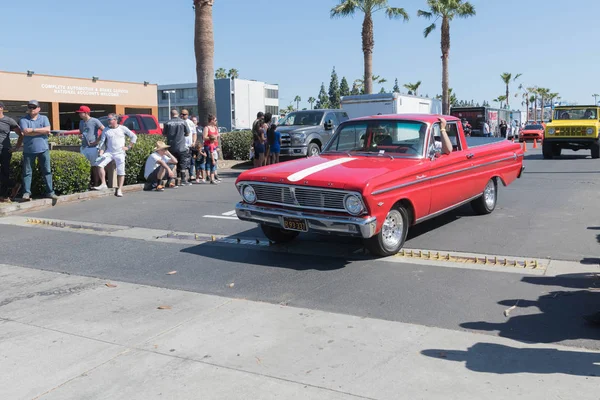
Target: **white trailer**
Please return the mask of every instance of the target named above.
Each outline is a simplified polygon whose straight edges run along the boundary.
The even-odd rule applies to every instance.
[[[386,93],[384,94],[356,95],[350,96],[343,96],[341,99],[341,107],[348,114],[349,118],[355,118],[383,114],[381,115],[414,113],[421,114],[441,114],[442,105],[440,100],[410,95],[405,95],[397,93]]]

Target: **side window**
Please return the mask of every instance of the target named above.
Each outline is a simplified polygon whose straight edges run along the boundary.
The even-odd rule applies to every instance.
[[[340,122],[343,122],[349,119],[348,114],[345,112],[338,112],[337,115]]]
[[[355,124],[345,127],[340,130],[335,140],[332,144],[329,150],[336,151],[345,151],[360,150],[364,148],[364,140],[366,136],[367,128],[367,124],[361,125],[353,125]]]
[[[131,130],[138,131],[140,130],[140,127],[138,121],[136,117],[130,117],[126,119],[123,125]]]
[[[448,123],[447,128],[447,134],[453,146],[453,151],[457,151],[462,150],[462,147],[459,138],[458,132],[458,128],[456,123]]]
[[[143,122],[145,126],[146,130],[154,130],[158,128],[154,119],[149,117],[142,117]]]
[[[327,114],[326,115],[324,121],[326,123],[330,120],[332,120],[335,127],[339,125],[339,123],[338,119],[335,113],[329,113]]]

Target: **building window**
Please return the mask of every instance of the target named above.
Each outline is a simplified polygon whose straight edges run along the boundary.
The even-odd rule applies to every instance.
[[[265,97],[271,99],[278,99],[278,89],[265,89]]]
[[[169,94],[167,93],[163,90],[162,92],[161,90],[161,99],[164,100],[168,100],[168,98]]]
[[[265,113],[270,113],[273,115],[277,115],[279,112],[279,107],[277,106],[265,106]]]

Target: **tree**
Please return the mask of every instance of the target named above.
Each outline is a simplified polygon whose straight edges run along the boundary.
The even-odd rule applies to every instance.
[[[533,118],[530,118],[534,121],[537,121],[537,94],[538,88],[535,86],[531,87],[528,87],[526,90],[530,95],[529,101],[532,106],[533,114]]]
[[[294,108],[294,107],[291,103],[286,109],[287,113],[289,113],[295,111]]]
[[[237,79],[239,76],[239,71],[237,69],[233,68],[228,71],[228,77],[231,79]]]
[[[366,94],[365,86],[364,84],[364,80],[362,79],[356,79],[354,83],[358,88],[360,92],[360,94]],[[388,81],[384,78],[383,78],[378,75],[373,75],[372,78],[372,82],[379,84],[382,84],[387,82]]]
[[[381,94],[385,94],[386,92],[385,88],[383,87],[381,88],[379,93]]]
[[[399,79],[395,78],[395,83],[393,89],[394,92],[396,93],[400,93],[400,89],[398,85],[398,80]]]
[[[540,121],[543,122],[544,120],[545,102],[548,98],[550,93],[550,89],[546,88],[538,88],[537,92],[540,97],[541,114]]]
[[[336,109],[340,108],[340,87],[337,74],[334,67],[332,71],[328,94],[329,94],[329,104],[330,108]]]
[[[224,68],[220,68],[216,70],[215,75],[215,79],[227,79],[227,72]]]
[[[506,96],[505,94],[506,99],[507,109],[509,106],[509,85],[511,81],[513,82],[517,80],[523,74],[516,74],[513,79],[513,77],[511,73],[503,73],[501,76],[502,81],[505,83],[506,87]]]
[[[360,93],[360,89],[356,81],[355,83],[354,81],[352,89],[350,94],[353,95],[359,95]]]
[[[417,97],[418,94],[418,89],[421,84],[421,81],[419,81],[413,84],[410,83],[402,85]]]
[[[373,93],[373,80],[372,82],[373,68],[372,57],[374,46],[373,17],[374,13],[384,10],[386,15],[390,19],[397,19],[401,18],[405,21],[409,21],[409,14],[402,8],[389,7],[388,0],[340,0],[340,3],[331,10],[330,14],[331,18],[352,16],[358,11],[364,14],[362,26],[362,47],[364,59],[364,90],[367,95]]]
[[[294,102],[296,102],[296,111],[298,111],[299,107],[299,102],[301,102],[302,101],[300,96],[298,95],[296,95],[294,99]]]
[[[490,107],[490,105],[488,101],[486,100],[485,99],[482,105],[484,107]]]
[[[450,47],[450,22],[456,17],[467,18],[476,14],[474,6],[468,2],[463,2],[463,0],[427,0],[429,11],[418,10],[417,15],[429,19],[434,18],[442,20],[441,33],[442,71],[442,111],[445,115],[449,113],[449,72],[448,67]],[[434,22],[424,30],[424,36],[427,37],[437,28]]]
[[[214,0],[193,0],[193,6],[195,14],[194,39],[194,44],[196,63],[197,89],[198,99],[198,117],[199,123],[203,126],[207,125],[208,121],[208,114],[216,115],[216,108],[214,78],[214,37],[212,13]]]
[[[340,84],[340,96],[346,96],[350,95],[350,88],[347,80],[346,77],[343,77]]]
[[[308,102],[310,105],[312,110],[313,108],[313,104],[316,100],[315,98],[311,96],[312,97],[309,97]]]
[[[315,109],[325,109],[329,108],[329,98],[325,90],[325,88],[324,83],[322,83],[317,102],[315,106]]]
[[[502,103],[507,100],[507,97],[505,95],[501,95],[492,101],[497,102],[501,103],[500,104],[499,107],[502,108]]]

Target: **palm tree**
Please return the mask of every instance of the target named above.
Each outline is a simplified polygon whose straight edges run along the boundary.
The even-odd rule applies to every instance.
[[[370,95],[373,91],[373,84],[372,77],[373,73],[372,56],[374,47],[373,14],[384,9],[386,16],[390,19],[396,19],[403,18],[404,21],[408,21],[409,17],[406,11],[402,8],[389,7],[388,0],[340,0],[340,3],[331,10],[330,14],[331,18],[353,16],[358,10],[364,14],[362,26],[362,47],[364,58],[364,92]]]
[[[530,87],[526,88],[526,92],[529,93],[529,102],[532,106],[533,116],[534,117],[530,119],[536,122],[537,118],[537,92],[538,88],[535,86]]]
[[[288,113],[291,112],[295,111],[294,110],[294,108],[292,104],[288,105],[288,106],[286,110]]]
[[[227,72],[224,68],[220,68],[215,71],[215,79],[225,79],[229,76],[227,76]]]
[[[237,69],[233,68],[228,71],[228,77],[231,79],[237,79],[239,76],[239,71]]]
[[[204,127],[208,122],[208,114],[216,115],[215,89],[213,76],[214,70],[214,44],[213,21],[212,15],[214,0],[193,0],[193,6],[195,14],[194,42],[196,65],[198,104],[198,115],[199,123]]]
[[[309,97],[308,101],[311,107],[312,110],[313,108],[313,104],[316,100],[315,98],[311,96],[312,97]]]
[[[442,20],[441,33],[442,71],[442,111],[445,115],[449,113],[449,76],[448,63],[450,47],[450,22],[457,16],[461,18],[467,18],[476,14],[474,6],[468,2],[463,2],[463,0],[427,0],[429,11],[418,10],[417,15],[429,19],[434,18]],[[435,21],[424,30],[424,36],[427,37],[437,28]]]
[[[549,98],[550,90],[551,89],[545,88],[539,88],[538,91],[538,95],[540,96],[541,112],[541,116],[540,121],[542,122],[544,121],[545,101]]]
[[[499,107],[502,108],[502,103],[507,100],[507,97],[505,95],[501,95],[492,101],[497,102],[501,103]]]
[[[406,89],[410,91],[413,95],[417,96],[418,94],[418,90],[422,82],[420,81],[417,82],[413,84],[409,83],[403,85]]]
[[[548,98],[550,101],[551,110],[550,113],[550,117],[552,118],[554,107],[554,100],[555,98],[560,99],[559,93],[555,92],[552,92],[548,93]]]
[[[358,79],[354,81],[354,85],[358,87],[362,94],[366,94],[365,88],[364,79]],[[387,79],[383,78],[378,75],[373,75],[372,77],[372,81],[373,83],[382,84],[387,82]]]
[[[294,99],[294,102],[296,102],[296,111],[298,111],[299,107],[299,102],[301,102],[301,97],[298,95],[296,95]]]
[[[511,81],[516,81],[523,74],[516,74],[513,79],[513,77],[511,73],[502,73],[501,78],[505,84],[506,86],[506,96],[507,109],[509,106],[509,85]]]

